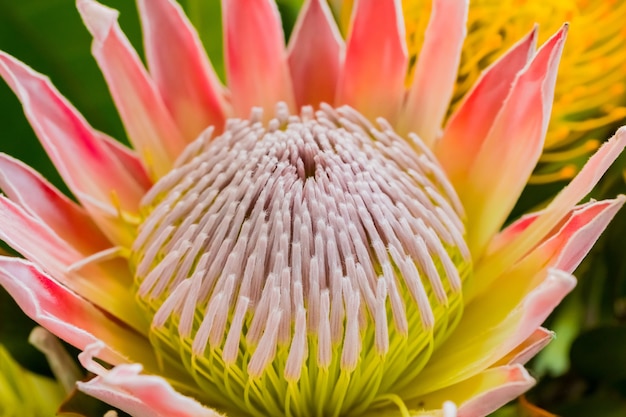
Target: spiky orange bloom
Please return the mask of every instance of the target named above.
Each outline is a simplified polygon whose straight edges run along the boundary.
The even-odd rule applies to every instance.
[[[484,72],[442,129],[457,76],[468,11],[465,0],[435,0],[417,64],[410,64],[400,1],[361,0],[356,2],[347,38],[343,40],[324,0],[307,0],[286,48],[275,2],[268,0],[223,0],[227,89],[219,83],[192,27],[173,0],[139,0],[149,73],[118,27],[116,12],[92,0],[77,0],[79,10],[94,39],[93,54],[102,69],[135,152],[93,129],[44,77],[8,55],[0,53],[0,73],[22,102],[27,117],[78,202],[71,202],[27,166],[5,155],[0,157],[0,184],[8,196],[0,198],[0,237],[28,259],[0,257],[0,282],[30,317],[82,351],[80,362],[97,376],[77,388],[136,416],[350,416],[377,415],[484,416],[529,388],[534,382],[522,365],[553,337],[540,324],[576,283],[571,273],[624,202],[624,197],[578,205],[626,145],[626,129],[617,132],[543,211],[529,214],[501,230],[541,154],[550,113],[558,64],[568,27],[563,27],[535,51],[537,33],[534,29]]]

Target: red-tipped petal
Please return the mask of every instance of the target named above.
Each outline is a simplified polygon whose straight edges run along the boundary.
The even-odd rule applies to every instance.
[[[360,0],[355,3],[351,28],[347,41],[345,61],[340,75],[337,94],[337,104],[348,104],[370,119],[382,117],[394,124],[403,99],[405,79],[408,61],[404,24],[400,2],[396,0],[385,1],[373,0]]]
[[[450,400],[459,405],[457,417],[472,417],[485,416],[489,414],[528,390],[534,385],[535,381],[521,365],[507,365],[486,370],[468,379],[419,399],[419,404],[428,407],[438,404],[443,400]]]
[[[145,194],[146,189],[132,177],[115,154],[99,137],[100,133],[91,128],[81,115],[69,104],[51,84],[48,79],[10,56],[0,52],[0,72],[22,103],[25,113],[40,141],[66,183],[79,199],[83,195],[87,195],[105,205],[110,205],[112,192],[116,194],[122,209],[131,212],[137,212],[140,198]]]
[[[89,371],[98,376],[86,382],[77,382],[78,389],[89,395],[99,399],[107,404],[118,408],[135,417],[222,417],[218,412],[206,408],[193,399],[176,392],[166,380],[156,376],[141,374],[143,367],[138,364],[123,364],[107,370],[93,359],[99,357],[104,346],[100,343],[96,343],[89,346],[79,356],[81,364]]]
[[[433,355],[429,363],[420,375],[420,381],[415,388],[419,392],[431,392],[459,382],[478,374],[512,351],[532,334],[576,284],[575,278],[564,271],[552,269],[547,272],[543,271],[532,279],[520,275],[508,274],[491,287],[491,292],[474,300],[467,306],[461,321],[455,331]]]
[[[131,142],[149,168],[152,175],[160,177],[169,171],[175,159],[187,143],[177,128],[156,87],[145,70],[139,58],[117,23],[118,12],[91,0],[77,0],[78,9],[86,26],[93,36],[92,52],[98,63],[106,80]]]
[[[538,327],[532,334],[513,350],[494,364],[494,367],[502,365],[517,364],[523,365],[532,358],[555,338],[555,333],[542,327]]]
[[[195,30],[184,14],[179,4],[171,0],[139,0],[138,5],[143,27],[145,50],[149,69],[164,102],[186,141],[190,142],[209,126],[215,126],[220,132],[227,114],[227,104],[223,95],[223,89],[217,77]]]
[[[156,370],[157,366],[148,340],[119,321],[109,317],[91,304],[69,290],[28,262],[17,258],[0,257],[0,283],[28,316],[63,340],[80,349],[99,341],[105,342],[109,347],[101,351],[98,357],[112,364],[116,364],[141,360],[146,366]]]
[[[334,102],[344,46],[343,41],[327,3],[322,0],[307,0],[303,6],[292,33],[288,49],[288,62],[292,80],[297,107],[308,105],[318,106],[321,102],[330,103]]]
[[[222,0],[222,5],[224,28],[225,56],[228,85],[232,94],[232,102],[235,116],[247,118],[253,106],[263,107],[265,117],[270,118],[274,113],[277,102],[285,102],[292,111],[296,109],[286,56],[283,31],[276,3],[272,0]]]
[[[425,35],[423,47],[420,52],[414,73],[413,81],[409,91],[400,123],[400,133],[415,132],[429,146],[433,144],[440,131],[455,85],[460,61],[462,45],[466,35],[466,25],[468,10],[468,0],[434,0],[433,9]]]
[[[507,97],[467,175],[455,185],[460,191],[460,197],[465,207],[468,220],[467,241],[473,255],[478,258],[488,242],[500,228],[513,207],[533,170],[541,153],[551,111],[558,65],[568,26],[565,26],[544,45],[533,59],[517,76]]]
[[[84,255],[89,255],[109,248],[111,244],[82,207],[73,202],[55,188],[39,174],[21,162],[5,154],[0,154],[0,188],[12,201],[16,203],[30,215],[40,220],[54,231],[59,237],[67,242]]]
[[[582,198],[590,192],[604,174],[609,167],[621,153],[626,145],[626,127],[622,127],[617,131],[616,135],[607,141],[589,160],[578,174],[554,199],[545,209],[538,213],[534,220],[529,219],[523,230],[517,229],[518,233],[507,234],[506,245],[499,243],[494,243],[493,248],[488,251],[482,263],[489,266],[493,274],[497,275],[510,265],[520,258],[539,243],[550,231],[554,229]],[[501,242],[500,237],[494,242]]]
[[[472,89],[467,94],[455,113],[450,118],[441,138],[435,143],[435,149],[438,159],[454,185],[464,178],[481,148],[497,115],[509,93],[516,75],[524,68],[535,52],[537,33],[537,26],[531,32],[514,46],[504,55],[485,70]]]

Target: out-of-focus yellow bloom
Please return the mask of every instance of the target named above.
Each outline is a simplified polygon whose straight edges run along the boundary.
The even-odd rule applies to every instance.
[[[53,380],[27,371],[20,366],[10,355],[4,347],[0,344],[0,400],[0,416],[7,417],[19,416],[46,417],[55,415],[58,406],[61,402],[64,394],[61,385]]]
[[[465,41],[452,109],[475,83],[480,73],[506,51],[537,23],[541,28],[537,44],[541,44],[567,20],[571,23],[559,70],[551,122],[539,166],[531,179],[531,183],[545,183],[572,178],[586,159],[599,145],[601,139],[618,123],[626,119],[626,43],[626,1],[559,0],[555,1],[529,0],[475,0],[470,3],[467,37]],[[407,42],[412,63],[419,52],[430,13],[431,0],[403,0]],[[342,3],[341,20],[348,22],[352,0]]]

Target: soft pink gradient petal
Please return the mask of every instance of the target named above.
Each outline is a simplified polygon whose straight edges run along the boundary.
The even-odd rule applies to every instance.
[[[467,309],[457,330],[451,338],[459,343],[469,343],[474,333],[481,334],[481,329],[499,329],[505,333],[508,331],[500,325],[494,325],[511,309],[507,306],[518,304],[522,297],[537,286],[542,286],[541,282],[547,271],[557,268],[559,274],[567,274],[573,271],[623,204],[626,198],[622,196],[612,200],[588,203],[577,208],[554,235],[538,246],[518,263],[495,280],[476,272],[474,277],[476,282],[482,283],[486,281],[492,282],[476,294],[476,290],[470,289],[466,298]],[[483,348],[482,360],[490,357],[495,360],[504,353],[510,355],[506,350],[502,351],[503,347],[511,347],[508,342],[517,340],[516,349],[530,334],[517,333],[514,338],[504,342],[489,354],[487,348]],[[472,326],[471,335],[464,326]]]
[[[334,103],[336,88],[343,57],[344,44],[327,2],[323,0],[307,0],[302,7],[289,42],[288,51],[288,62],[294,89],[296,104],[298,108],[305,105],[318,106],[321,102]]]
[[[491,238],[502,226],[526,184],[534,168],[541,153],[551,111],[558,66],[568,26],[565,26],[543,45],[530,63],[518,74],[506,99],[469,171],[462,181],[454,184],[465,207],[468,220],[467,225],[467,241],[474,258],[478,259]]]
[[[158,370],[151,346],[147,339],[119,321],[112,318],[50,277],[39,269],[25,260],[14,258],[0,257],[0,283],[29,317],[60,338],[81,350],[98,341],[103,341],[109,346],[100,352],[99,358],[113,364],[117,364],[140,360],[151,369]]]
[[[394,124],[403,100],[408,59],[403,16],[399,0],[380,1],[376,0],[357,0],[354,6],[350,32],[347,39],[345,61],[339,79],[336,104],[352,106],[365,116],[371,119],[382,117]]]
[[[481,148],[497,115],[509,93],[515,77],[526,65],[535,53],[537,34],[537,26],[531,32],[482,73],[481,77],[467,94],[458,108],[450,118],[445,128],[442,136],[435,144],[435,152],[439,161],[453,184],[463,183],[464,178]]]
[[[105,265],[89,265],[79,272],[69,272],[68,267],[74,263],[81,261],[84,256],[56,234],[43,222],[27,213],[23,208],[4,197],[0,195],[0,240],[4,241],[35,264],[54,276],[65,285],[108,312],[140,330],[145,330],[147,327],[138,310],[132,294],[129,289],[132,285],[132,276],[126,263],[126,268],[117,268],[113,265],[109,267]]]
[[[543,211],[534,212],[526,214],[510,224],[496,235],[492,238],[487,248],[486,253],[489,254],[504,249],[508,246],[527,228],[538,218],[543,214]]]
[[[272,0],[222,0],[222,7],[224,27],[225,57],[228,84],[232,94],[232,103],[235,116],[247,118],[253,106],[263,107],[266,120],[273,117],[277,102],[285,102],[291,111],[295,111],[295,103],[287,61],[282,27],[276,3]]]
[[[531,359],[555,338],[555,333],[542,327],[539,327],[525,340],[513,350],[494,364],[494,368],[502,365],[517,364],[523,365]]]
[[[4,196],[0,196],[0,239],[4,241],[17,251],[53,274],[63,274],[68,266],[84,258],[85,257],[57,235],[42,221],[27,213],[25,209]]]
[[[116,157],[129,174],[141,187],[147,191],[153,186],[153,182],[146,171],[146,167],[135,151],[130,149],[111,137],[101,132],[96,132],[96,134],[100,139]]]
[[[468,379],[419,399],[419,403],[429,407],[444,400],[450,400],[459,405],[457,417],[481,417],[489,414],[528,390],[534,385],[535,381],[521,365],[507,365],[486,370]]]
[[[122,209],[132,212],[138,211],[139,200],[145,193],[146,189],[132,177],[109,146],[101,140],[100,136],[51,84],[48,79],[7,54],[0,52],[0,73],[21,101],[26,115],[48,154],[66,183],[79,199],[81,195],[87,195],[106,205],[110,204],[112,192],[116,194]]]
[[[79,390],[127,413],[135,417],[218,417],[222,415],[214,411],[206,408],[193,399],[176,392],[166,380],[157,376],[141,374],[143,367],[139,364],[122,364],[108,370],[94,360],[94,357],[99,357],[104,347],[101,343],[96,343],[87,347],[79,356],[80,363],[89,371],[98,376],[86,382],[78,382],[77,386]]]
[[[576,268],[615,215],[623,205],[626,197],[620,196],[615,199],[593,202],[578,206],[564,219],[562,223],[552,231],[546,239],[521,258],[512,262],[515,266],[503,275],[507,275],[513,272],[527,276],[533,276],[539,271],[549,266],[570,272]],[[494,270],[487,265],[479,264],[474,273],[475,280],[465,288],[465,298],[467,302],[478,295],[488,292],[492,283],[500,278],[502,274],[498,275],[494,274]]]
[[[0,187],[4,193],[30,215],[46,224],[57,235],[83,255],[89,255],[111,247],[111,243],[100,231],[86,211],[80,206],[73,202],[54,187],[39,174],[23,163],[5,154],[0,153]]]
[[[415,69],[412,83],[407,96],[405,105],[398,129],[399,134],[403,135],[409,132],[414,132],[431,148],[440,131],[456,83],[457,73],[460,62],[462,45],[467,32],[466,25],[468,10],[468,0],[433,0],[433,8],[424,39],[424,43],[419,55]]]
[[[166,107],[156,87],[145,70],[137,54],[117,24],[118,12],[91,0],[77,0],[77,7],[86,26],[93,36],[92,52],[102,71],[128,134],[130,140],[153,176],[159,178],[168,172],[179,153],[183,150],[186,143]]]
[[[467,417],[486,416],[498,409],[527,391],[535,385],[535,381],[522,366],[511,365],[499,368],[490,369],[482,373],[483,385],[480,392],[467,401],[461,404],[458,411],[458,417]],[[498,381],[498,376],[505,376],[506,379],[502,382]]]
[[[145,51],[150,73],[167,107],[187,143],[192,141],[209,126],[215,126],[218,131],[222,129],[228,110],[222,87],[207,56],[195,29],[188,20],[179,4],[171,0],[139,0],[138,5],[143,27]]]
[[[509,274],[492,287],[490,293],[478,298],[468,305],[456,330],[434,353],[431,359],[420,375],[420,379],[414,388],[418,392],[433,392],[464,380],[478,374],[512,351],[532,334],[576,284],[575,278],[566,272],[554,269],[529,277]]]
[[[626,201],[626,196],[622,195],[614,199],[588,203],[574,210],[556,235],[548,239],[528,255],[529,260],[536,255],[540,258],[555,260],[554,267],[572,273],[591,249],[593,245]],[[525,257],[521,262],[528,262]]]
[[[544,210],[517,223],[514,229],[505,233],[503,237],[497,237],[492,246],[477,266],[477,272],[496,276],[500,274],[510,265],[520,258],[539,243],[550,231],[554,229],[584,196],[588,194],[623,150],[626,145],[626,128],[622,127],[617,131],[616,135],[603,144],[601,148],[593,155],[578,174],[554,199]]]

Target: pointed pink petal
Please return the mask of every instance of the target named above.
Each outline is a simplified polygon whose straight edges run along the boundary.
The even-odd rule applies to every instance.
[[[576,284],[576,279],[567,272],[551,269],[546,273],[545,271],[530,279],[526,275],[509,273],[492,286],[489,293],[474,300],[467,306],[461,321],[454,332],[433,355],[431,359],[420,375],[420,381],[414,389],[418,392],[431,392],[455,384],[481,372],[512,351],[532,334]]]
[[[112,245],[101,232],[85,210],[61,193],[35,171],[21,162],[5,154],[0,154],[0,187],[7,196],[30,215],[40,220],[49,227],[60,237],[84,255],[89,255],[108,248]]]
[[[48,79],[10,56],[0,52],[0,72],[22,103],[26,115],[39,139],[67,185],[80,200],[82,195],[90,196],[104,205],[110,205],[112,193],[115,193],[122,209],[133,213],[138,210],[139,201],[147,190],[130,175],[117,156],[99,137],[99,133],[90,127],[84,119],[60,94],[51,84]]]
[[[536,355],[540,351],[555,338],[555,333],[542,327],[539,327],[525,340],[513,350],[494,364],[494,368],[501,365],[518,364],[523,365]]]
[[[494,275],[496,270],[488,263],[480,262],[475,271],[475,285],[470,286],[466,292],[468,301],[478,295],[491,291],[492,284],[503,276],[514,277],[531,277],[548,268],[556,268],[570,273],[577,267],[626,200],[626,196],[620,196],[611,200],[595,201],[579,206],[572,210],[559,226],[549,233],[548,237],[527,253],[520,259],[515,261],[514,266],[508,270],[504,274]]]
[[[265,118],[273,117],[277,102],[285,102],[292,112],[296,109],[286,56],[283,31],[276,3],[272,0],[222,0],[222,6],[224,29],[225,55],[228,85],[232,94],[232,102],[235,116],[247,118],[253,106],[263,107]]]
[[[467,240],[469,248],[475,258],[479,257],[488,242],[501,227],[518,198],[534,168],[543,148],[543,143],[551,110],[558,65],[568,26],[564,26],[560,31],[544,44],[532,61],[518,74],[506,99],[469,171],[454,187],[460,191],[460,197],[465,207],[468,220]]]
[[[0,257],[0,283],[29,317],[68,343],[80,349],[101,340],[111,347],[102,350],[99,357],[112,364],[116,364],[140,360],[152,369],[158,370],[151,346],[147,339],[117,320],[110,317],[79,296],[69,290],[28,262],[17,258]]]
[[[195,30],[184,14],[179,4],[171,0],[139,0],[138,5],[141,17],[144,36],[145,52],[150,72],[168,109],[187,143],[193,140],[208,126],[214,126],[220,132],[225,121],[227,105],[223,93],[223,89],[214,71],[198,36]]]
[[[84,255],[79,252],[56,234],[45,224],[40,220],[30,215],[21,207],[4,197],[0,195],[0,239],[34,263],[54,276],[66,286],[108,312],[140,330],[146,327],[144,321],[138,313],[135,306],[134,297],[128,289],[132,286],[133,279],[127,263],[125,269],[113,262],[89,265],[78,272],[69,272],[67,267],[84,259]]]
[[[472,89],[467,94],[455,113],[451,116],[440,140],[436,142],[435,150],[439,161],[454,184],[463,179],[471,166],[474,159],[481,148],[497,115],[510,91],[513,82],[518,72],[523,69],[534,54],[537,35],[537,26],[529,34],[515,45],[504,55],[483,72],[481,76]]]
[[[187,142],[183,139],[154,84],[146,72],[139,58],[117,23],[118,12],[91,0],[77,0],[77,6],[85,24],[93,36],[92,52],[98,63],[106,80],[131,142],[148,167],[153,176],[160,177],[169,171],[175,159],[185,146]]]
[[[418,399],[420,404],[429,407],[439,403],[443,400],[450,400],[459,405],[457,417],[472,417],[485,416],[489,414],[525,392],[534,385],[535,381],[521,365],[508,365],[486,370],[468,379]]]
[[[79,356],[80,363],[89,371],[98,376],[86,382],[78,382],[77,387],[81,391],[123,411],[135,417],[218,417],[222,416],[215,411],[205,408],[195,400],[176,392],[166,380],[157,376],[141,374],[143,367],[139,364],[122,364],[108,370],[93,359],[99,357],[101,350],[105,347],[100,343],[96,343],[89,346]]]
[[[460,405],[457,417],[486,416],[498,409],[527,391],[535,385],[535,381],[521,365],[512,365],[487,370],[480,375],[481,383],[477,393],[469,400]],[[468,383],[476,383],[479,381],[468,381]]]
[[[322,0],[307,0],[302,7],[289,42],[288,53],[288,60],[297,107],[308,105],[317,106],[323,102],[330,104],[334,103],[344,44],[327,2]]]
[[[82,259],[84,256],[59,237],[42,221],[26,213],[24,209],[5,197],[0,195],[0,238],[21,254],[54,274],[63,274],[68,266]]]
[[[542,215],[543,211],[529,213],[524,215],[509,225],[492,238],[486,251],[487,256],[491,253],[500,250],[506,246],[511,244],[511,242],[515,239],[538,218]]]
[[[607,141],[589,160],[578,174],[554,199],[544,210],[537,214],[536,218],[517,233],[507,235],[506,244],[497,243],[503,239],[498,238],[481,263],[489,266],[490,274],[497,275],[510,265],[520,258],[539,243],[574,207],[583,197],[589,193],[609,167],[621,153],[626,145],[626,127],[622,127],[617,131],[616,135]]]
[[[450,102],[456,80],[461,54],[461,48],[467,32],[466,25],[468,10],[468,0],[434,0],[433,9],[425,35],[424,43],[415,68],[414,75],[400,122],[399,133],[404,134],[411,132],[416,133],[427,145],[431,146],[438,135]]]
[[[555,228],[546,239],[520,259],[516,259],[513,267],[503,273],[497,273],[500,265],[492,265],[487,262],[479,262],[474,272],[475,279],[466,289],[464,294],[467,302],[477,296],[491,290],[492,283],[504,276],[510,275],[532,277],[549,267],[571,272],[576,268],[608,225],[619,209],[623,206],[626,196],[620,196],[614,200],[595,201],[576,207],[559,227]]]
[[[403,17],[399,1],[360,0],[355,3],[351,28],[347,41],[345,61],[339,79],[337,95],[337,104],[348,104],[370,119],[382,117],[395,124],[404,96],[404,86],[408,60]]]
[[[622,195],[614,199],[588,203],[575,210],[556,235],[550,238],[543,243],[527,257],[532,258],[536,254],[554,261],[551,265],[556,268],[569,272],[573,272],[590,250],[600,235],[607,227],[609,223],[624,204],[626,196]],[[527,261],[523,258],[522,262]]]
[[[109,150],[126,170],[131,177],[139,184],[141,188],[147,192],[153,185],[154,183],[150,178],[144,164],[138,156],[136,152],[128,148],[116,140],[101,132],[96,131],[96,134]]]

